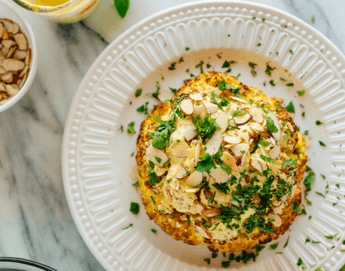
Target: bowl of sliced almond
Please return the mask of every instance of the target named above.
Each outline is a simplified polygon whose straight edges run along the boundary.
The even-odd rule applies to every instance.
[[[12,4],[5,0],[0,0],[0,83],[0,113],[11,107],[21,99],[31,86],[37,70],[37,53],[36,44],[33,32],[29,24],[21,13]]]

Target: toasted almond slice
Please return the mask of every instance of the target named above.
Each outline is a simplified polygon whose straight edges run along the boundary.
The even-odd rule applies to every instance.
[[[182,166],[181,165],[176,174],[176,178],[180,179],[183,178],[185,177],[183,177],[187,172],[187,170]]]
[[[277,127],[278,131],[279,132],[275,133],[272,134],[274,138],[275,138],[278,142],[281,136],[281,131],[278,119],[277,118],[272,112],[269,112],[267,116],[270,117],[273,121],[275,126]]]
[[[248,126],[254,130],[255,131],[259,131],[259,132],[263,130],[263,128],[259,123],[255,122],[250,122],[252,123],[248,123]]]
[[[250,165],[255,169],[260,172],[264,171],[262,169],[261,163],[257,160],[258,159],[253,158],[251,158],[250,161]]]
[[[12,35],[13,34],[14,35],[18,33],[20,29],[19,25],[15,23],[12,23],[13,27]]]
[[[3,40],[2,43],[4,47],[9,48],[14,45],[16,44],[13,40],[7,39],[9,40]]]
[[[6,85],[1,82],[0,83],[0,91],[5,91],[6,89]]]
[[[193,193],[197,192],[197,189],[193,188],[186,188],[183,190],[187,193]]]
[[[290,185],[294,184],[294,177],[293,176],[289,176],[287,180],[287,183]]]
[[[194,100],[195,101],[200,101],[204,98],[203,97],[201,93],[194,93],[196,94],[191,94],[189,95],[190,99]]]
[[[187,143],[183,142],[181,142],[173,146],[170,150],[170,154],[175,157],[183,158],[187,157],[187,149],[191,148],[190,147]]]
[[[186,150],[187,158],[188,159],[192,160],[193,158],[194,160],[195,154],[195,146],[194,148],[190,148]]]
[[[197,226],[196,227],[197,231],[199,235],[203,237],[208,239],[212,238],[212,234],[211,237],[209,236],[210,234],[205,230],[201,227]]]
[[[7,73],[0,76],[0,79],[5,83],[12,83],[13,79],[13,75],[12,72],[8,71],[10,72],[7,72]]]
[[[219,216],[221,213],[221,209],[219,208],[213,208],[209,209],[206,209],[201,212],[201,215],[205,217],[210,217]]]
[[[221,128],[221,132],[225,132],[226,128],[227,130],[228,125],[228,121],[229,117],[228,116],[225,112],[221,111],[217,116],[215,120],[215,121]]]
[[[244,114],[236,116],[233,117],[237,125],[239,125],[247,123],[252,117],[251,115],[246,113],[247,114]]]
[[[262,115],[262,113],[260,109],[255,107],[254,106],[252,110],[253,120],[256,121],[258,123],[262,123],[264,119]]]
[[[232,147],[231,150],[235,155],[236,156],[242,156],[243,154],[243,152],[248,152],[249,148],[249,145],[245,143],[241,143],[239,144],[238,144]]]
[[[217,168],[212,168],[210,171],[210,176],[214,178],[217,181],[215,182],[225,183],[230,177],[231,179],[231,174],[228,175],[220,166],[217,166]]]
[[[27,74],[28,70],[30,69],[28,68],[30,67],[26,66],[25,67],[21,72],[18,77],[21,78],[26,74]]]
[[[27,54],[25,60],[25,65],[29,66],[31,59],[31,52],[30,48],[27,52]]]
[[[247,165],[249,161],[250,157],[250,154],[247,150],[242,157],[241,160],[241,167],[247,167]]]
[[[259,181],[261,182],[265,182],[266,180],[266,178],[261,175],[258,175],[256,176]]]
[[[21,33],[17,34],[13,36],[15,40],[18,45],[20,50],[27,50],[27,41],[25,35]]]
[[[191,175],[189,175],[186,181],[186,184],[190,186],[194,187],[198,185],[202,182],[203,178],[203,176],[202,172],[198,171],[194,171]]]
[[[208,113],[211,114],[216,113],[218,109],[218,106],[212,103],[208,102],[204,102],[204,106],[205,106]]]
[[[25,83],[28,76],[27,72],[21,80],[19,84],[19,81],[17,82],[20,90]]]
[[[277,214],[282,214],[282,211],[285,206],[283,205],[285,204],[281,204],[280,206],[273,209],[273,212]]]
[[[287,122],[287,127],[292,134],[294,131],[294,129],[291,123],[289,122]]]
[[[168,159],[167,155],[161,150],[158,149],[150,145],[147,149],[146,152],[146,154],[149,160],[156,165],[163,166],[163,165]],[[156,158],[156,156],[160,161],[159,163]]]
[[[204,105],[202,104],[200,105],[194,105],[194,109],[193,116],[195,116],[199,115],[203,118],[206,113],[206,109]]]
[[[11,58],[14,52],[16,51],[17,47],[18,46],[15,46],[11,47],[7,55],[6,56],[7,58]]]
[[[3,47],[2,47],[1,51],[3,55],[7,55],[9,52],[9,48]]]
[[[304,139],[306,144],[306,148],[309,148],[311,145],[311,136],[307,135],[305,135],[303,134]],[[1,75],[1,71],[0,73]]]
[[[1,65],[0,68],[0,75],[7,73],[7,72]]]
[[[195,149],[195,165],[197,165],[198,160],[199,160],[201,148],[201,146],[200,142],[198,142]]]
[[[158,97],[158,98],[161,102],[165,102],[165,101],[173,99],[173,97],[172,93],[164,90],[160,90]]]
[[[220,131],[216,131],[213,135],[208,141],[206,144],[207,149],[206,150],[205,152],[211,155],[212,155],[218,152],[220,144],[221,144],[223,139],[222,132]]]
[[[281,145],[277,144],[270,150],[269,154],[272,159],[277,159],[279,156],[281,152],[280,146]]]
[[[135,181],[139,179],[139,172],[138,167],[132,167],[129,173],[129,176],[132,181]]]
[[[13,71],[18,71],[24,69],[25,65],[23,61],[12,59],[8,59],[11,61],[7,64],[8,70]]]
[[[195,126],[191,126],[193,125],[189,126],[185,129],[183,133],[186,140],[187,141],[189,141],[193,139],[197,136],[197,132]]]
[[[282,223],[282,221],[279,215],[277,214],[269,214],[268,218],[274,220],[272,223],[275,227],[280,227]]]
[[[18,60],[22,60],[25,59],[26,55],[27,57],[27,53],[26,51],[22,51],[18,50],[14,53],[13,58],[14,58]]]
[[[13,25],[10,21],[6,20],[1,20],[0,22],[1,22],[8,33],[12,33],[13,31]]]
[[[213,193],[210,191],[206,189],[202,189],[201,193],[200,194],[200,199],[203,204],[208,205],[208,200],[212,197]]]
[[[154,171],[156,174],[156,175],[160,177],[161,176],[165,173],[165,169],[162,168],[162,167],[155,165],[154,170]]]
[[[231,144],[237,144],[242,142],[242,139],[240,137],[236,137],[232,136],[224,135],[224,141]]]
[[[2,39],[8,39],[9,36],[7,30],[4,28],[3,27],[2,34]]]
[[[189,115],[193,114],[194,110],[194,106],[192,101],[189,99],[184,99],[180,104],[180,108],[183,114],[188,115]]]
[[[225,151],[224,151],[222,156],[221,159],[223,161],[224,165],[227,165],[225,166],[230,167],[233,172],[237,172],[238,170],[238,168],[236,164],[236,160],[232,155]]]
[[[3,30],[4,28],[2,23],[0,21],[0,38],[2,38]]]
[[[230,98],[239,102],[244,103],[249,103],[245,100],[234,96],[231,96]]]
[[[295,194],[297,187],[297,185],[295,185],[292,187],[291,194],[291,198],[293,198]]]
[[[17,94],[19,90],[17,86],[15,85],[6,85],[6,93],[9,94],[7,95],[11,97],[16,95]]]

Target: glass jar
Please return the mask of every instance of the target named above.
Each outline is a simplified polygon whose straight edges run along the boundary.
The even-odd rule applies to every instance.
[[[48,19],[62,23],[70,23],[79,21],[85,18],[91,14],[97,7],[101,0],[71,0],[65,3],[58,5],[53,5],[49,6],[47,5],[39,5],[33,0],[12,0],[17,4],[26,9],[42,15]],[[48,1],[45,3],[49,3],[49,0]]]

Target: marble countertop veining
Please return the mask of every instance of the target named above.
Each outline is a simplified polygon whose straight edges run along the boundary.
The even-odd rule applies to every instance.
[[[131,0],[131,5],[127,15],[123,20],[116,13],[112,0],[102,0],[101,5],[91,17],[81,22],[73,24],[58,24],[26,11],[22,12],[33,28],[37,41],[39,54],[37,75],[30,90],[20,102],[0,115],[0,223],[0,256],[20,257],[34,260],[48,265],[59,270],[89,271],[104,270],[89,250],[80,236],[69,211],[63,188],[61,168],[61,148],[64,126],[72,99],[80,82],[92,63],[107,45],[127,29],[146,17],[166,8],[193,1],[179,0]],[[253,1],[281,9],[302,19],[316,28],[327,37],[343,52],[345,51],[345,30],[343,22],[343,11],[345,11],[345,0],[255,0]],[[316,23],[312,24],[311,19],[314,14]]]

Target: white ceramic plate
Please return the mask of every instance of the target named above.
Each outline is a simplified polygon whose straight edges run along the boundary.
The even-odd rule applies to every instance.
[[[316,180],[308,197],[312,202],[312,206],[306,206],[307,216],[300,216],[294,223],[289,231],[278,239],[279,245],[276,250],[265,249],[255,261],[244,266],[245,270],[296,270],[304,266],[307,270],[321,267],[325,270],[338,270],[345,261],[344,249],[345,211],[345,176],[343,172],[345,168],[345,93],[343,85],[345,76],[345,58],[334,45],[317,31],[298,19],[284,12],[262,5],[239,1],[212,1],[185,5],[162,12],[150,17],[128,30],[110,45],[99,57],[92,66],[81,83],[73,101],[65,128],[62,167],[66,194],[73,217],[82,236],[92,252],[107,270],[209,270],[221,269],[221,261],[227,260],[221,254],[208,265],[202,259],[210,257],[210,252],[203,246],[194,247],[173,240],[148,219],[143,206],[138,217],[129,212],[130,201],[140,202],[138,196],[128,176],[129,169],[136,164],[131,154],[135,151],[137,135],[126,134],[127,124],[135,120],[135,130],[139,131],[139,126],[146,116],[135,111],[147,100],[151,106],[158,101],[144,94],[155,91],[157,80],[163,89],[178,88],[191,73],[196,75],[201,72],[196,66],[202,59],[205,63],[204,70],[227,71],[221,67],[225,60],[236,60],[236,64],[231,65],[233,75],[241,74],[239,80],[248,85],[259,87],[271,96],[279,95],[285,98],[285,106],[292,100],[296,111],[295,121],[303,133],[307,129],[312,138],[312,147],[307,150],[310,160],[308,164],[316,174]],[[253,76],[248,65],[249,61],[257,63],[257,77]],[[268,61],[274,69],[271,77],[265,74],[266,65]],[[176,64],[176,70],[168,70],[170,63],[177,62],[183,56],[184,62]],[[135,98],[134,91],[142,87],[145,93],[139,98]],[[296,92],[306,89],[306,94],[300,98]],[[318,140],[323,141],[328,147],[320,147]],[[298,268],[297,262],[300,257],[304,264]],[[315,120],[323,121],[324,125],[316,126]],[[282,249],[289,235],[290,239],[288,246]],[[124,126],[125,132],[118,131],[120,124]],[[135,224],[132,228],[122,230],[131,223]],[[293,82],[295,87],[286,87],[288,82]],[[324,236],[335,235],[335,239],[328,239]],[[151,232],[152,228],[159,230],[156,235]],[[305,242],[306,238],[320,243]],[[212,65],[211,69],[206,69],[206,63]],[[269,84],[269,80],[274,80],[275,86]],[[322,193],[325,197],[317,195],[314,191]],[[237,264],[231,266],[240,267],[245,265]],[[306,115],[302,120],[302,111]]]

